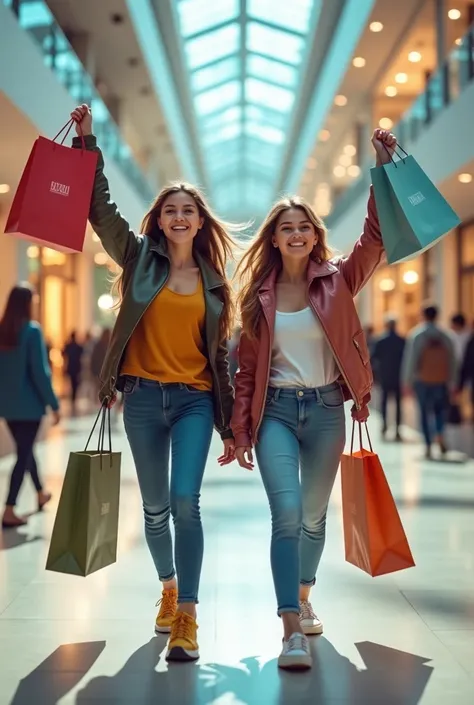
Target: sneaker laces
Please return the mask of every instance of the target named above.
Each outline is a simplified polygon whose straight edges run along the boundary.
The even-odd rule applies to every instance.
[[[287,651],[293,651],[297,650],[300,651],[304,651],[305,653],[309,653],[309,647],[307,638],[303,634],[297,633],[293,633],[288,640],[287,645]]]
[[[177,613],[172,626],[172,632],[171,639],[183,639],[191,642],[194,641],[195,633],[194,634],[195,622],[192,617],[183,612],[177,612]]]
[[[317,617],[310,602],[305,600],[300,602],[300,618],[304,620],[312,620],[317,619]]]
[[[162,598],[156,603],[156,607],[160,607],[160,616],[163,618],[173,617],[176,611],[176,600],[177,602],[176,593],[174,590],[164,590],[162,594]]]

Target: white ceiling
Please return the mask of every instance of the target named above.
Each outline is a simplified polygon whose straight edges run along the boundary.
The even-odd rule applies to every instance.
[[[120,127],[122,134],[134,153],[138,162],[142,164],[148,160],[158,165],[161,181],[177,178],[179,171],[175,156],[157,97],[151,87],[150,80],[132,24],[129,18],[125,0],[46,0],[63,31],[82,32],[89,36],[93,48],[96,76],[104,100],[108,95],[120,98]],[[125,18],[121,24],[115,24],[110,20],[115,13]],[[130,66],[129,59],[138,59],[136,66]]]

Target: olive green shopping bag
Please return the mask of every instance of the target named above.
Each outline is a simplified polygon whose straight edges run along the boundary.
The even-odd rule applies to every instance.
[[[459,218],[413,157],[400,148],[406,156],[396,161],[391,157],[390,163],[370,169],[375,199],[387,260],[391,264],[410,259],[432,247],[447,233],[461,222]]]
[[[46,567],[47,570],[76,575],[86,576],[116,562],[119,510],[121,454],[112,452],[111,441],[110,410],[103,406],[98,414],[84,451],[74,452],[70,454],[52,534]],[[100,417],[101,421],[97,451],[86,450]],[[106,426],[108,427],[109,449],[104,450],[104,443]]]

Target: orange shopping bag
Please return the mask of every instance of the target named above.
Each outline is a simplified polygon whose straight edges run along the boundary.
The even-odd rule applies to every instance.
[[[370,451],[363,449],[361,424],[359,424],[360,451],[353,452],[355,423],[353,423],[350,455],[344,454],[341,459],[341,471],[343,518],[346,561],[363,570],[373,577],[405,569],[415,565],[411,551],[389,486],[378,456],[373,452],[367,428]]]

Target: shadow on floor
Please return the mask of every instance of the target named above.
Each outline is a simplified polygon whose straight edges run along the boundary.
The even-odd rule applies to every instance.
[[[151,640],[132,655],[120,671],[113,676],[100,676],[92,679],[77,692],[76,705],[97,705],[101,704],[128,705],[135,703],[142,705],[210,705],[219,702],[238,702],[244,705],[351,705],[418,705],[432,673],[433,669],[427,665],[428,659],[368,642],[356,644],[366,670],[359,670],[324,638],[312,639],[311,646],[315,664],[311,671],[297,674],[278,671],[275,659],[261,666],[257,657],[244,658],[236,667],[219,664],[169,664],[166,671],[157,671],[156,667],[164,657],[166,638],[157,637]],[[26,678],[22,680],[10,705],[29,705],[34,702],[43,705],[55,705],[79,684],[104,650],[105,641],[65,645],[60,647]]]
[[[27,544],[35,542],[42,541],[44,537],[38,536],[31,536],[28,534],[22,533],[20,530],[13,528],[0,530],[0,551],[12,549]]]

